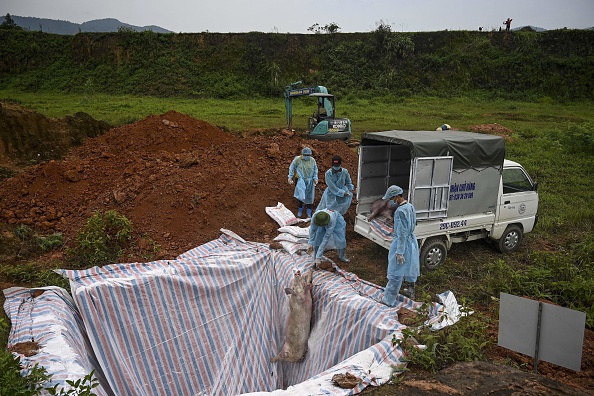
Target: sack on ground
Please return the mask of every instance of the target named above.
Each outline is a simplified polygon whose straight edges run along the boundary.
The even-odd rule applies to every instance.
[[[288,209],[283,204],[279,202],[276,207],[266,207],[265,209],[266,213],[278,223],[281,227],[290,225],[298,223],[299,219]]]
[[[299,251],[306,251],[308,247],[308,243],[302,244],[304,243],[295,243],[287,241],[281,241],[279,242],[288,253],[292,255]]]

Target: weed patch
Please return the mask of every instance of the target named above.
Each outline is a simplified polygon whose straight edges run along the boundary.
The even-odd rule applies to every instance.
[[[405,352],[405,358],[409,363],[408,369],[418,368],[434,373],[444,368],[449,364],[460,361],[473,361],[485,359],[485,352],[491,343],[488,333],[489,318],[479,313],[473,312],[468,308],[461,308],[462,315],[458,322],[436,332],[421,324],[416,327],[411,326],[403,331],[403,339],[392,342],[402,345]],[[428,317],[429,303],[424,303],[419,310],[421,320]],[[462,307],[470,307],[468,301],[461,301]],[[427,299],[428,295],[424,295],[423,299]]]
[[[133,226],[132,222],[125,217],[114,210],[110,210],[103,213],[97,211],[88,219],[82,230],[77,233],[75,246],[71,249],[67,249],[68,261],[74,268],[85,268],[95,266],[100,266],[115,262],[122,254],[125,248],[129,246],[132,236]]]

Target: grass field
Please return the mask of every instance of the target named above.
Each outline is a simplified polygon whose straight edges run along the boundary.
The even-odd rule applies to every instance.
[[[531,135],[563,130],[569,125],[575,123],[594,122],[591,102],[556,103],[547,97],[538,102],[521,102],[462,97],[450,98],[421,97],[362,99],[350,95],[344,99],[337,98],[337,116],[350,118],[353,124],[353,134],[356,139],[364,132],[398,129],[409,130],[433,130],[444,123],[461,130],[475,124],[497,123],[505,126],[520,135],[527,133]],[[46,93],[25,93],[16,91],[0,90],[0,100],[12,100],[50,117],[58,118],[78,112],[85,112],[97,119],[104,120],[115,126],[138,121],[151,114],[160,114],[173,110],[204,120],[214,125],[223,126],[233,131],[257,128],[282,128],[286,126],[286,119],[284,98],[272,99],[251,98],[242,100],[191,99],[95,95],[70,95]],[[293,129],[305,129],[308,119],[315,107],[315,103],[310,97],[293,99]]]

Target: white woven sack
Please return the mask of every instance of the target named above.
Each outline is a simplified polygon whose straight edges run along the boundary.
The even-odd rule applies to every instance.
[[[285,226],[278,229],[279,233],[288,233],[294,236],[301,238],[309,238],[309,227],[304,227],[306,228],[295,226]]]
[[[303,243],[307,244],[308,242],[308,238],[298,237],[293,235],[289,233],[282,233],[273,239],[276,241],[286,241],[294,243]]]
[[[298,223],[299,219],[288,209],[283,204],[279,202],[276,207],[266,207],[265,210],[267,214],[271,217],[281,226],[287,226]]]
[[[307,244],[288,242],[290,241],[280,241],[280,243],[286,251],[292,255],[301,250],[306,251],[308,247],[308,245]]]

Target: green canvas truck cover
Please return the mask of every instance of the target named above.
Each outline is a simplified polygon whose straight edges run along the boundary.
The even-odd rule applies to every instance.
[[[505,155],[505,140],[500,136],[460,131],[405,131],[394,130],[390,131],[363,133],[361,142],[361,146],[381,144],[397,144],[407,146],[411,152],[411,158],[424,157],[454,156],[453,169],[466,169],[491,167],[502,168]]]

